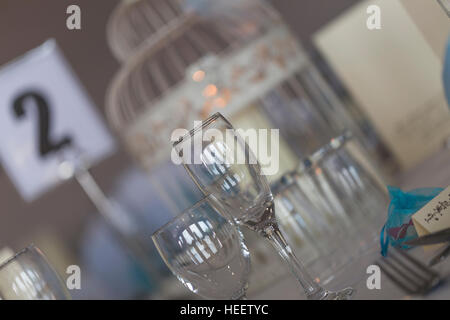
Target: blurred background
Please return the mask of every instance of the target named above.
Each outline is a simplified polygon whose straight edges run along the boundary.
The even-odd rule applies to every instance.
[[[450,121],[441,78],[445,49],[450,29],[449,20],[437,1],[408,0],[382,1],[342,0],[318,1],[314,0],[230,1],[232,9],[221,8],[227,1],[136,0],[132,1],[0,0],[0,65],[6,64],[53,38],[90,98],[116,144],[114,151],[92,165],[90,172],[100,188],[118,207],[116,219],[106,220],[75,179],[69,179],[46,191],[31,201],[25,201],[4,168],[0,168],[0,246],[17,250],[31,243],[40,246],[63,277],[68,264],[80,265],[82,272],[82,289],[70,292],[75,299],[193,297],[170,275],[151,242],[150,234],[201,197],[200,193],[182,168],[171,164],[168,150],[170,133],[180,122],[190,128],[190,121],[224,108],[229,103],[229,116],[237,127],[281,128],[281,174],[270,178],[273,183],[284,173],[294,168],[298,160],[310,154],[348,128],[354,133],[367,159],[385,182],[407,188],[424,187],[445,187],[450,184],[449,151]],[[285,66],[260,82],[231,80],[239,86],[255,85],[256,94],[247,92],[231,102],[228,98],[229,83],[216,84],[222,79],[214,74],[214,59],[226,59],[233,53],[247,54],[258,40],[277,41],[288,49],[270,53],[275,60],[278,54],[288,61]],[[255,252],[255,264],[268,267],[262,274],[270,275],[249,291],[255,295],[286,272],[273,252],[248,235],[250,250]],[[221,95],[209,101],[203,87],[198,87],[183,78],[194,75],[191,70],[208,70]],[[188,118],[189,104],[178,116],[168,111],[161,115],[164,105],[174,111],[181,100],[169,100],[182,94],[190,96],[204,95],[202,102],[192,99],[203,111],[194,111]],[[366,28],[367,6],[374,3],[382,7],[382,29],[371,31]],[[81,8],[81,30],[70,30],[66,27],[67,7],[73,3]],[[162,128],[168,118],[174,123]],[[180,83],[186,86],[181,94]],[[269,38],[273,33],[281,38]]]

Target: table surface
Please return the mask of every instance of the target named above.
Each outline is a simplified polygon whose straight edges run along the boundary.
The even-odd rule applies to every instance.
[[[365,257],[361,257],[358,261],[346,267],[346,270],[337,276],[338,281],[334,281],[324,286],[326,288],[332,290],[336,290],[351,286],[352,288],[356,289],[356,293],[353,299],[358,300],[393,300],[416,299],[427,299],[446,300],[450,299],[450,284],[445,282],[425,296],[412,296],[408,295],[400,289],[381,272],[381,289],[367,289],[366,281],[369,276],[366,272],[368,266],[374,264],[376,260],[380,257],[378,246],[376,246],[369,251]],[[257,295],[249,296],[249,299],[286,300],[291,300],[306,299],[301,288],[291,274],[287,273],[284,277],[275,282]],[[443,280],[450,278],[450,258],[433,267],[433,270],[437,271]],[[431,253],[425,253],[422,248],[417,248],[408,251],[422,261],[428,261],[424,257],[429,258]]]

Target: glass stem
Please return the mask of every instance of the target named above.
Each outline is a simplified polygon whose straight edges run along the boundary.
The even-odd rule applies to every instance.
[[[264,227],[261,234],[271,243],[286,263],[293,274],[297,279],[303,288],[308,299],[322,299],[326,295],[326,291],[310,277],[306,269],[292,251],[290,247],[287,243],[277,224],[272,222]]]

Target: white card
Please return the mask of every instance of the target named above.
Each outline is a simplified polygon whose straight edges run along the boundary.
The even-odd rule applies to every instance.
[[[115,152],[115,143],[91,100],[62,54],[55,41],[49,40],[39,47],[0,69],[0,159],[7,173],[24,199],[30,202],[60,181],[57,170],[61,160],[57,153],[63,148],[71,149],[75,146],[82,151],[87,163],[94,164]]]
[[[436,232],[450,227],[450,186],[449,186],[437,196],[429,202],[421,209],[412,216],[413,223],[419,236],[422,236],[427,234]]]

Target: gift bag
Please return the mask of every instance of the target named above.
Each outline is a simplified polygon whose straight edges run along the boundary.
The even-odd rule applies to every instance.
[[[404,242],[418,237],[412,221],[412,215],[422,208],[424,206],[431,200],[442,192],[443,188],[422,188],[413,190],[408,192],[403,192],[400,188],[388,186],[388,190],[390,197],[390,204],[388,210],[387,220],[381,231],[380,237],[381,251],[383,257],[387,255],[389,245],[403,249],[407,249],[410,247],[404,244]]]

